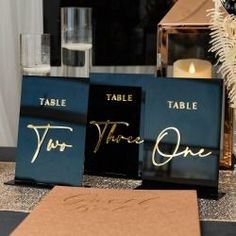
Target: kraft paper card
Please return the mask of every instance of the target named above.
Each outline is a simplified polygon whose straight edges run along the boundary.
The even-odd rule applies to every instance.
[[[195,191],[166,191],[148,190],[114,190],[85,188],[63,187],[55,187],[39,204],[33,211],[12,234],[12,236],[51,235],[69,235],[104,236],[108,235],[117,236],[122,236],[126,235],[133,236],[143,235],[154,236],[158,235],[173,236],[200,236],[200,230],[198,212],[197,197]]]

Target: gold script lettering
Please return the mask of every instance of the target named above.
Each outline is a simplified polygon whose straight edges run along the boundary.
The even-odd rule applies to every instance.
[[[130,126],[129,125],[129,123],[121,121],[117,121],[113,122],[108,120],[107,121],[103,121],[99,122],[95,121],[90,121],[90,124],[96,126],[98,131],[98,140],[96,144],[95,148],[93,152],[96,153],[99,149],[101,145],[103,140],[105,139],[105,143],[108,144],[111,142],[119,144],[117,143],[120,143],[122,139],[123,140],[131,144],[131,143],[140,144],[144,142],[140,137],[136,137],[130,136],[126,137],[122,135],[121,134],[117,135],[114,134],[118,125]],[[108,131],[108,132],[107,136],[105,136],[106,131]]]
[[[34,130],[36,135],[37,141],[37,147],[33,156],[31,163],[34,163],[38,157],[39,153],[43,143],[44,142],[49,130],[52,129],[61,129],[68,130],[73,133],[73,129],[71,127],[63,126],[51,126],[50,124],[44,125],[35,126],[35,125],[30,124],[26,127]],[[47,145],[47,151],[51,151],[53,149],[59,148],[59,149],[61,152],[65,150],[66,148],[70,148],[74,146],[70,145],[69,145],[65,143],[60,143],[57,139],[55,142],[51,139],[50,139]],[[41,130],[41,129],[45,131],[42,134],[42,136],[40,136],[39,130]]]
[[[174,127],[169,127],[165,129],[157,136],[156,143],[152,153],[152,162],[154,166],[163,166],[169,162],[175,157],[182,156],[187,157],[188,155],[193,156],[206,157],[212,154],[212,152],[205,153],[205,149],[201,148],[198,152],[194,152],[188,147],[186,147],[184,151],[178,152],[180,145],[181,137],[180,133],[178,129]],[[168,135],[168,131],[172,131],[176,133],[177,138],[176,145],[172,154],[163,153],[160,149],[159,146],[160,143],[165,136]],[[156,154],[158,154],[163,157],[168,158],[163,162],[157,162],[156,158]]]

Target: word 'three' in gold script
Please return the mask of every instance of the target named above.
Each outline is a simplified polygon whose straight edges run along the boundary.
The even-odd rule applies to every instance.
[[[178,129],[174,127],[169,127],[165,129],[158,135],[158,136],[156,140],[155,146],[152,153],[152,161],[153,165],[158,167],[163,166],[170,162],[174,157],[182,156],[187,157],[188,155],[193,156],[206,157],[212,154],[212,152],[210,152],[206,153],[205,149],[201,148],[198,152],[194,152],[188,147],[186,147],[184,151],[179,152],[181,137],[180,133]],[[164,153],[160,150],[159,145],[163,138],[169,134],[169,131],[175,132],[177,138],[175,147],[173,153],[170,154]],[[156,157],[157,154],[167,159],[163,162],[157,162],[157,158]]]
[[[33,129],[36,135],[37,141],[37,147],[33,156],[31,163],[34,163],[38,157],[39,154],[42,146],[44,142],[49,130],[51,129],[68,130],[73,133],[73,129],[71,127],[63,126],[53,126],[49,124],[45,125],[39,125],[37,126],[30,124],[26,128]],[[59,148],[59,151],[62,152],[67,148],[71,148],[74,146],[65,143],[65,142],[60,143],[58,140],[56,140],[50,139],[47,144],[47,148],[45,149],[48,151],[52,151],[50,150]],[[42,135],[40,135],[39,130],[43,130],[43,131]]]
[[[108,101],[112,101],[123,102],[132,102],[133,100],[133,95],[131,94],[106,94],[106,97]]]
[[[118,126],[124,126],[128,127],[129,125],[129,123],[121,121],[115,121],[113,122],[108,120],[106,121],[100,121],[102,122],[94,121],[90,121],[90,124],[96,126],[98,131],[98,140],[96,144],[95,148],[93,152],[96,153],[99,149],[101,145],[103,140],[105,140],[105,144],[109,144],[110,142],[119,144],[121,141],[125,141],[128,143],[133,144],[131,143],[140,144],[144,142],[140,137],[127,136],[129,137],[124,136],[120,134],[115,134],[115,132]],[[107,131],[107,136],[106,134]]]

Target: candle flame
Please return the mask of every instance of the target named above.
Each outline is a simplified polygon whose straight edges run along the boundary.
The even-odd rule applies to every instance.
[[[189,73],[192,74],[196,73],[196,69],[193,62],[192,61],[189,67]]]

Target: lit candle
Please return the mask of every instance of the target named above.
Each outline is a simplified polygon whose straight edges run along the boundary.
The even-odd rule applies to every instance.
[[[205,60],[197,59],[182,59],[175,62],[174,61],[173,70],[173,77],[190,78],[212,78],[212,65],[209,61]]]

